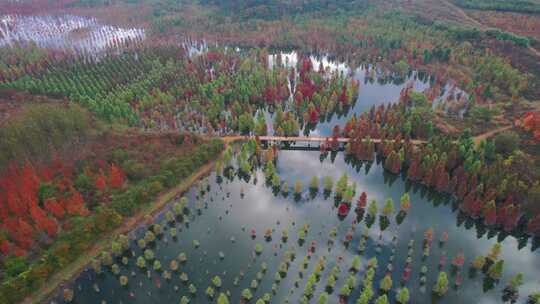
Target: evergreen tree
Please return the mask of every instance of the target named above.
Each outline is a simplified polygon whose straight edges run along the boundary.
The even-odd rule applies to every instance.
[[[439,272],[438,278],[436,283],[433,287],[433,290],[437,295],[442,296],[446,294],[447,292],[449,287],[449,283],[447,275],[445,272]]]
[[[410,297],[409,290],[405,287],[404,287],[400,289],[399,290],[396,297],[396,301],[401,304],[405,304],[409,302]]]

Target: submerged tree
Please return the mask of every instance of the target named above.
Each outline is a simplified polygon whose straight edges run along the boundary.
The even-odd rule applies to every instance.
[[[524,276],[523,273],[518,273],[511,278],[503,291],[503,299],[506,303],[506,301],[510,301],[513,303],[517,302],[517,301],[519,297],[519,287],[523,285]]]
[[[405,212],[409,210],[411,206],[410,199],[410,197],[408,193],[406,193],[402,195],[400,199],[400,209]]]
[[[476,270],[480,270],[484,267],[486,260],[485,256],[479,255],[472,261],[472,267]]]
[[[536,293],[530,294],[527,299],[527,304],[539,304],[540,302],[540,292],[538,292]]]
[[[380,285],[380,289],[385,292],[387,292],[391,290],[393,284],[391,276],[388,274],[381,280]]]
[[[355,255],[353,258],[351,265],[351,269],[353,272],[357,272],[360,271],[361,265],[361,259],[359,255]]]
[[[324,292],[322,292],[319,297],[317,301],[317,304],[326,304],[328,303],[328,299],[329,297],[328,293]]]
[[[502,275],[504,268],[504,260],[499,260],[492,265],[490,267],[488,270],[488,274],[491,279],[495,280],[499,280],[502,276]]]
[[[250,301],[253,297],[253,296],[250,289],[248,288],[247,288],[243,290],[241,294],[242,299],[247,300],[245,301]]]
[[[222,293],[220,293],[217,300],[217,304],[228,304],[230,303],[228,298],[226,294]]]
[[[368,207],[368,214],[373,218],[375,218],[377,214],[378,210],[377,204],[376,200],[372,200]]]
[[[448,278],[446,272],[439,272],[438,278],[436,283],[433,287],[433,293],[434,291],[437,295],[442,296],[446,294],[448,290],[449,283]]]
[[[401,304],[405,304],[409,302],[410,296],[408,288],[404,287],[400,289],[399,290],[396,296],[396,301]]]
[[[139,256],[136,261],[136,265],[140,268],[145,268],[146,266],[146,262],[145,258],[144,258],[141,256]]]
[[[386,294],[384,294],[380,296],[376,299],[375,304],[389,304],[389,302],[388,298]]]
[[[383,208],[382,212],[383,216],[387,217],[391,215],[393,213],[394,209],[394,204],[392,199],[390,198],[388,199],[387,199]]]
[[[212,280],[212,284],[217,288],[220,288],[222,285],[222,281],[220,277],[216,275]]]
[[[502,245],[499,243],[495,243],[491,248],[489,253],[487,256],[487,257],[490,261],[494,263],[496,261],[497,261],[502,250]]]
[[[327,192],[331,192],[333,188],[333,181],[332,177],[328,176],[325,176],[323,181],[324,185],[324,191]]]
[[[319,184],[319,180],[317,176],[312,176],[312,177],[310,181],[310,188],[313,192],[314,191],[318,190]]]
[[[213,287],[210,286],[206,289],[205,293],[209,298],[213,299],[215,295],[215,291]]]
[[[295,182],[294,189],[295,195],[300,195],[302,191],[302,184],[300,180],[298,180]]]

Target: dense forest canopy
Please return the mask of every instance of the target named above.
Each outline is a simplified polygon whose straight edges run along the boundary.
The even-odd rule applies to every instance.
[[[501,11],[520,12],[527,13],[540,14],[540,2],[537,0],[518,0],[514,1],[498,0],[451,0],[458,5],[466,8],[484,10],[494,10]]]
[[[84,254],[102,238],[153,207],[158,200],[178,198],[177,186],[186,191],[192,182],[215,167],[216,184],[237,179],[251,183],[261,169],[268,192],[286,199],[291,191],[295,202],[317,198],[320,189],[325,200],[334,192],[334,204],[327,204],[342,222],[353,209],[361,222],[360,212],[373,222],[379,217],[381,237],[395,210],[390,199],[379,212],[376,202],[369,203],[345,173],[334,185],[332,177],[312,177],[308,186],[300,180],[288,181],[280,174],[277,159],[281,149],[297,148],[287,137],[317,136],[318,162],[333,162],[342,151],[344,164],[359,173],[378,165],[388,185],[401,177],[407,189],[412,187],[430,198],[461,225],[476,227],[479,238],[487,233],[489,239],[512,237],[520,247],[529,246],[533,252],[540,243],[540,54],[538,46],[540,3],[536,0],[503,1],[499,0],[402,1],[384,0],[29,0],[0,3],[0,10],[8,13],[1,25],[0,74],[0,303],[17,303]],[[125,287],[128,277],[118,275],[130,242],[122,235],[92,260],[97,270],[106,264]],[[489,257],[477,256],[470,267],[497,283],[504,270],[495,245]],[[152,269],[168,280],[153,252],[146,251],[136,261],[141,270],[152,260]],[[181,199],[166,216],[171,227],[184,216],[187,200]],[[163,231],[153,225],[137,243],[140,250],[153,243]],[[432,291],[440,297],[448,292],[448,274],[439,272]],[[347,300],[357,284],[353,275],[339,290],[339,298]],[[411,204],[408,194],[403,195],[395,221],[403,220]],[[520,278],[518,273],[504,290],[507,296],[517,297]],[[223,283],[216,276],[204,293],[211,301]],[[452,262],[456,286],[465,258],[461,252]],[[422,246],[424,258],[429,256],[434,231],[426,230]],[[382,291],[392,291],[392,277],[387,272],[379,283]],[[303,294],[308,301],[318,280],[311,275]],[[251,289],[242,290],[242,300],[251,300],[259,281],[253,280]],[[378,262],[370,260],[365,276],[370,283]],[[401,289],[395,294],[401,303],[408,303],[408,290]],[[374,294],[365,287],[359,300],[368,303]],[[63,23],[63,16],[85,26],[70,28]],[[284,142],[268,146],[265,136],[274,136]],[[346,245],[357,235],[349,230],[343,241]],[[203,183],[196,199],[211,192]],[[304,226],[298,231],[302,241],[310,227]],[[350,275],[361,269],[356,257]],[[31,29],[18,36],[10,36],[26,26]],[[28,40],[53,39],[54,45]],[[260,255],[264,246],[257,244],[254,256]],[[73,297],[73,290],[65,289],[65,299]],[[273,229],[268,229],[264,237],[269,243]],[[316,269],[323,271],[325,261],[319,260]],[[375,303],[389,302],[384,293]],[[402,278],[406,281],[411,270],[405,269]],[[526,20],[518,26],[507,20]],[[288,260],[277,274],[287,271]],[[174,240],[177,228],[169,227]],[[440,247],[449,237],[441,236]],[[218,296],[226,304],[227,295]]]
[[[329,15],[338,15],[358,13],[366,9],[369,5],[369,1],[365,0],[311,0],[307,1],[299,0],[271,0],[267,1],[261,0],[250,0],[246,1],[238,0],[225,1],[213,0],[202,0],[200,4],[207,4],[216,5],[220,10],[224,10],[225,13],[237,16],[245,20],[254,19],[263,19],[270,20],[279,19],[289,16],[298,16],[306,14]]]

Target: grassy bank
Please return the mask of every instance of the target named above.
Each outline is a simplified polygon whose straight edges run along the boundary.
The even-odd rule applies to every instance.
[[[169,159],[158,173],[130,186],[128,190],[116,196],[106,205],[99,207],[95,214],[77,220],[72,230],[59,237],[52,246],[43,253],[40,258],[32,263],[27,270],[15,277],[4,280],[0,288],[0,303],[41,303],[57,289],[81,272],[91,259],[108,246],[113,238],[121,233],[127,233],[148,215],[156,213],[178,194],[185,191],[202,176],[209,173],[213,166],[213,162],[223,150],[224,145],[222,140],[214,139],[200,145],[187,155],[179,158]]]

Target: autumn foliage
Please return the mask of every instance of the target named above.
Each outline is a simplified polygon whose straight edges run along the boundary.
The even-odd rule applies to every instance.
[[[60,161],[55,161],[50,164],[37,166],[27,163],[21,167],[11,165],[0,179],[0,231],[5,231],[0,236],[0,251],[5,255],[13,254],[23,256],[41,241],[43,236],[54,238],[61,229],[70,226],[62,224],[71,216],[85,216],[89,214],[82,194],[76,189],[73,179],[73,167]],[[103,191],[121,188],[125,182],[125,175],[117,165],[111,164],[108,177],[100,170],[94,177],[94,185],[97,190]]]
[[[530,132],[531,132],[533,136],[536,141],[540,141],[540,112],[528,112],[523,116],[522,120],[518,122],[519,126],[521,126],[525,131]]]
[[[109,183],[111,187],[116,189],[120,188],[124,185],[125,181],[125,175],[119,167],[114,164],[112,164],[110,170]]]

